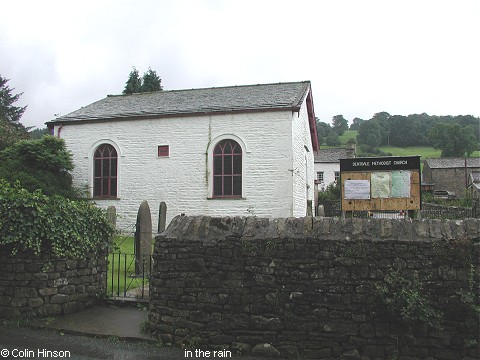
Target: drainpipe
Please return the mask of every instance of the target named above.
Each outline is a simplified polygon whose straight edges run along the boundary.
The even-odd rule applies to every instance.
[[[61,131],[64,125],[63,124],[59,126],[57,133],[57,137],[59,138],[61,137],[60,134],[61,136]]]

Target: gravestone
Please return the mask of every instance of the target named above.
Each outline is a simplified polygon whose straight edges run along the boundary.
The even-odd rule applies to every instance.
[[[325,210],[324,205],[320,205],[318,206],[317,215],[319,217],[325,217]]]
[[[158,233],[160,233],[164,231],[166,226],[166,218],[167,206],[165,202],[161,202],[159,206],[158,228]]]
[[[150,208],[147,201],[143,201],[139,208],[137,218],[135,236],[134,238],[135,242],[135,258],[136,256],[135,269],[136,275],[142,275],[142,272],[147,273],[150,271],[152,248],[153,243],[152,240],[152,225]]]
[[[107,219],[115,228],[116,226],[116,210],[115,206],[112,205],[107,208]]]

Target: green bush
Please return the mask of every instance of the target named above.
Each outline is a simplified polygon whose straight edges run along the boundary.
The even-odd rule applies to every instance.
[[[397,269],[390,268],[384,279],[384,283],[376,284],[374,291],[374,295],[375,301],[380,308],[384,308],[392,318],[400,323],[409,327],[420,326],[427,328],[438,328],[442,319],[443,314],[432,305],[428,298],[429,294],[424,289],[418,277],[418,273],[414,272],[412,277],[406,277]]]
[[[31,251],[37,254],[47,254],[59,257],[83,258],[87,254],[105,252],[115,229],[108,221],[105,212],[86,201],[74,201],[58,196],[47,197],[38,190],[32,193],[22,188],[18,182],[13,186],[0,179],[0,240],[0,244],[10,247],[13,254],[25,251]]]
[[[73,170],[73,165],[70,153],[66,150],[64,140],[48,135],[39,139],[33,140],[22,140],[5,149],[0,152],[0,178],[12,183],[19,181],[22,187],[32,192],[40,188],[45,195],[58,195],[72,199],[80,198],[81,192],[72,185],[72,177],[69,171]]]
[[[340,184],[337,182],[333,182],[335,183],[330,183],[325,189],[318,192],[318,197],[319,203],[323,203],[325,201],[331,201],[340,200],[341,198],[341,191]]]

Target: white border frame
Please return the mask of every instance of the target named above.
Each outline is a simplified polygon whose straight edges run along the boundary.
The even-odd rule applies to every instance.
[[[246,156],[249,152],[247,147],[244,141],[239,137],[233,134],[223,134],[218,136],[211,140],[207,149],[207,189],[207,199],[231,200],[235,200],[235,198],[215,198],[213,195],[213,176],[212,178],[213,170],[213,151],[216,145],[222,140],[231,139],[237,142],[241,146],[242,152],[242,199],[246,198],[245,190],[246,176],[246,168],[245,164],[246,160]]]
[[[99,146],[103,144],[108,144],[114,147],[117,152],[118,157],[117,160],[117,195],[116,199],[121,199],[121,160],[124,156],[122,151],[118,144],[114,141],[110,139],[102,139],[95,142],[90,148],[86,157],[88,162],[88,178],[89,192],[92,199],[94,199],[93,192],[93,175],[94,166],[93,161],[94,153]],[[103,200],[109,200],[111,199],[100,199]],[[112,198],[112,200],[116,200]]]

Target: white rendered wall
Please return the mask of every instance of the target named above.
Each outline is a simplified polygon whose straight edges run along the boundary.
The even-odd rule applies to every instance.
[[[306,102],[303,103],[299,113],[294,113],[292,119],[293,162],[293,207],[293,216],[296,217],[306,216],[307,204],[307,199],[313,202],[314,196],[314,155],[311,140]],[[314,206],[312,202],[312,211]]]
[[[339,172],[340,170],[340,164],[338,163],[315,163],[314,167],[315,169],[315,179],[317,179],[317,172],[319,172],[323,171],[324,173],[324,179],[323,183],[319,183],[318,186],[319,191],[326,188],[327,186],[335,181],[335,171]]]
[[[63,125],[59,136],[66,141],[67,148],[72,152],[75,166],[73,176],[76,185],[92,187],[93,152],[99,144],[106,142],[115,146],[119,152],[118,191],[118,200],[95,200],[101,207],[116,206],[118,216],[117,223],[119,230],[133,231],[139,204],[146,199],[151,208],[153,225],[156,232],[159,202],[165,201],[167,205],[167,226],[173,217],[182,213],[187,215],[242,216],[254,215],[268,217],[302,216],[292,201],[293,178],[292,173],[292,112],[282,112],[270,112],[143,120],[133,120]],[[244,145],[243,199],[208,199],[211,182],[207,152],[210,144],[233,133]],[[167,158],[156,157],[158,145],[169,145],[171,155]],[[294,124],[302,122],[294,114]],[[59,126],[54,128],[57,135]],[[293,134],[298,137],[296,129]],[[299,129],[304,125],[297,124]],[[301,198],[301,193],[295,196]],[[306,167],[300,164],[299,168]]]

